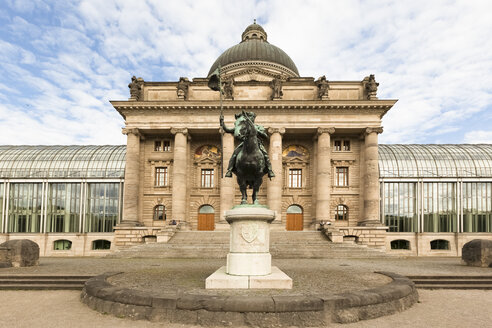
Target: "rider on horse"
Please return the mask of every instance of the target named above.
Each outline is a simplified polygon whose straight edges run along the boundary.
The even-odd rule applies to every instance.
[[[235,165],[236,159],[243,146],[244,136],[241,132],[241,128],[244,121],[249,119],[254,123],[254,122],[256,115],[254,112],[246,112],[242,111],[244,112],[240,114],[235,114],[236,121],[235,122],[234,128],[229,128],[225,125],[223,116],[220,117],[220,124],[224,131],[228,133],[232,133],[236,140],[240,141],[240,144],[236,148],[233,153],[230,159],[227,171],[224,177],[232,177],[232,173],[236,171]],[[268,177],[271,178],[275,177],[268,154],[263,145],[261,138],[258,137],[258,142],[259,148],[264,157],[266,166],[266,173],[268,173]],[[268,136],[263,126],[256,124],[254,124],[258,135],[268,140]],[[243,113],[248,116],[246,118]]]

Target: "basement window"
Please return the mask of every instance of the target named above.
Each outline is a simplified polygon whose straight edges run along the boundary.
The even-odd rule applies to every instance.
[[[92,244],[92,249],[95,250],[109,250],[111,246],[111,242],[107,240],[94,240]]]
[[[441,240],[437,239],[439,240],[434,240],[430,242],[431,250],[448,250],[450,249],[449,245],[449,241],[445,240]]]
[[[54,242],[54,250],[70,250],[72,245],[72,242],[68,240],[57,240],[55,241]]]
[[[408,240],[404,240],[398,239],[400,240],[395,240],[391,241],[391,249],[394,250],[410,250],[410,243]]]

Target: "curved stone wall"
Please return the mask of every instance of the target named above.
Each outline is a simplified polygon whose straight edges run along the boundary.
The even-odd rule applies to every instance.
[[[93,309],[103,313],[110,313],[116,316],[155,321],[170,322],[208,326],[238,326],[242,325],[259,327],[324,326],[330,322],[347,323],[376,318],[405,310],[418,301],[418,294],[414,283],[406,277],[388,272],[377,272],[393,278],[393,282],[380,287],[360,291],[329,295],[295,296],[256,296],[252,297],[236,296],[217,296],[182,293],[156,297],[140,291],[115,286],[107,282],[107,278],[119,273],[107,273],[93,278],[87,281],[81,295],[81,301]]]

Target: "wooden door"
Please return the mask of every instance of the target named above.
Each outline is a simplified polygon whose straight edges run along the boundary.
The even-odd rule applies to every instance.
[[[198,230],[203,231],[213,231],[214,229],[214,213],[199,213],[198,216]]]
[[[287,213],[287,217],[286,230],[291,231],[302,231],[303,229],[303,214],[301,213]]]

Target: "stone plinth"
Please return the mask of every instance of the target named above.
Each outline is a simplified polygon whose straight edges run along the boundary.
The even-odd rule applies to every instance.
[[[38,244],[30,240],[26,239],[22,239],[18,240],[11,240],[0,244],[0,263],[2,264],[0,267],[20,267],[35,266],[39,264],[39,258],[40,250]]]
[[[267,275],[271,273],[271,255],[269,252],[270,223],[275,219],[275,212],[264,207],[246,206],[238,206],[226,212],[226,220],[231,225],[230,236],[230,251],[227,257],[227,262],[226,273],[232,275],[239,275],[243,276],[254,275]]]
[[[249,205],[240,205],[225,213],[225,219],[230,225],[230,251],[227,257],[227,265],[218,269],[218,270],[206,279],[206,288],[237,289],[260,288],[292,289],[292,279],[279,269],[271,266],[271,255],[269,251],[270,237],[270,224],[275,218],[275,212],[263,206]]]

